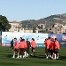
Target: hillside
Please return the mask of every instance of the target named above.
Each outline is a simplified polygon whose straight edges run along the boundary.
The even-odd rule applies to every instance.
[[[24,29],[25,27],[30,28],[31,28],[35,26],[36,26],[41,23],[46,24],[46,27],[49,27],[53,25],[53,24],[57,22],[65,25],[66,23],[66,13],[62,14],[60,14],[48,16],[48,17],[37,20],[29,20],[21,21],[23,25]]]

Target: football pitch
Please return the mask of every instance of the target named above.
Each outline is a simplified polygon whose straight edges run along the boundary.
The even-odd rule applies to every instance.
[[[60,59],[58,60],[46,59],[44,53],[45,55],[44,50],[45,52],[44,48],[36,48],[36,57],[31,57],[29,56],[28,58],[18,59],[13,59],[11,58],[13,53],[13,50],[11,49],[8,48],[10,47],[1,47],[0,45],[0,66],[66,66],[66,48],[64,47],[63,49],[63,46],[60,50]],[[31,52],[31,49],[30,50]]]

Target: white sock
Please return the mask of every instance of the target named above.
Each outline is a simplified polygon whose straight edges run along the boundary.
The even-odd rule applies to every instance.
[[[57,59],[59,59],[59,56],[57,56]]]
[[[25,58],[25,55],[23,55],[23,58]]]
[[[19,56],[16,57],[19,58]]]
[[[25,58],[27,56],[27,52],[25,50],[24,54]]]
[[[55,60],[56,58],[56,53],[54,58]]]
[[[12,58],[15,58],[15,55],[13,55]]]
[[[48,56],[45,58],[48,59]]]
[[[22,58],[22,55],[20,55],[20,58]]]

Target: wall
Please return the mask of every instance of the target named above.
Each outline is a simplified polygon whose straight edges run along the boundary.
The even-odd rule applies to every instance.
[[[19,43],[20,41],[20,37],[24,38],[26,40],[27,38],[30,42],[32,38],[34,38],[36,42],[38,47],[44,47],[44,43],[43,45],[45,39],[49,37],[56,38],[58,38],[58,41],[61,42],[59,43],[63,45],[66,44],[66,34],[55,34],[41,33],[27,33],[13,32],[2,32],[2,46],[10,46],[10,43],[12,39],[16,37],[18,40]]]

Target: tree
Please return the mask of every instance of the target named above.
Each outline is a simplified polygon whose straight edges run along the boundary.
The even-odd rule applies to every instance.
[[[36,31],[35,32],[36,28],[37,27],[33,27],[33,33],[37,32]]]
[[[10,26],[9,22],[5,16],[0,15],[0,31],[7,31],[11,28],[11,24]]]

